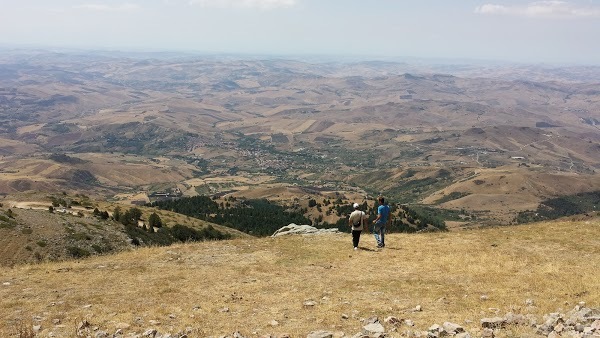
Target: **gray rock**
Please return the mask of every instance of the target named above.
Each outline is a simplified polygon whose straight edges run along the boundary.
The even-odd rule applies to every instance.
[[[565,328],[563,324],[562,323],[558,323],[558,324],[554,326],[554,331],[558,333],[559,333],[563,332]]]
[[[442,326],[445,331],[451,334],[454,334],[464,332],[464,328],[457,324],[449,322],[444,322]]]
[[[436,332],[438,333],[444,330],[441,326],[437,324],[434,324],[428,328],[428,332]]]
[[[510,312],[505,315],[506,324],[513,325],[527,325],[530,323],[529,322],[526,317],[520,314],[515,314],[511,312]]]
[[[318,229],[309,225],[297,225],[292,223],[287,226],[281,228],[276,231],[271,237],[279,237],[277,236],[300,234],[300,235],[313,234],[324,234],[339,233],[339,230],[337,228],[331,229]]]
[[[324,331],[313,331],[307,335],[307,338],[333,338],[333,334],[332,332]]]
[[[144,337],[150,337],[154,338],[158,332],[157,331],[156,329],[148,329],[141,335]]]
[[[491,318],[485,318],[481,319],[481,326],[484,328],[499,328],[503,327],[506,323],[506,319],[499,317],[495,317]]]
[[[374,316],[376,317],[371,317],[364,320],[363,323],[366,324],[371,324],[378,323],[380,322],[378,318],[378,317]]]
[[[401,324],[402,322],[401,320],[396,317],[392,316],[388,316],[388,317],[384,319],[384,321],[387,325],[388,324],[396,326]]]
[[[385,331],[385,329],[379,322],[375,323],[369,324],[363,327],[363,333],[369,335],[383,334]]]

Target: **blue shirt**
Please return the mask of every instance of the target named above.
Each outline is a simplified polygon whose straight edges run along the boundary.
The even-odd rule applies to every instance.
[[[380,205],[378,208],[378,214],[381,216],[377,222],[377,224],[385,224],[387,223],[390,211],[390,209],[388,205]]]

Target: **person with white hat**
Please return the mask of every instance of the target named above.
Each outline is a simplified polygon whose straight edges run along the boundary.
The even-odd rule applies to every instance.
[[[359,210],[360,205],[357,203],[353,204],[354,211],[350,214],[349,219],[349,225],[351,228],[351,234],[352,232],[354,250],[357,250],[360,238],[361,233],[366,225],[366,215],[363,211]]]

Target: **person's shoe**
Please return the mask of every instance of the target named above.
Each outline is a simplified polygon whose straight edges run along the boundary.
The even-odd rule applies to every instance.
[[[354,247],[354,250],[357,250],[358,248],[359,247]]]

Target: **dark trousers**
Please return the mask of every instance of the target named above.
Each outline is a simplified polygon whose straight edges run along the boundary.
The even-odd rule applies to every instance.
[[[353,246],[357,248],[359,243],[360,237],[362,230],[352,230]]]

